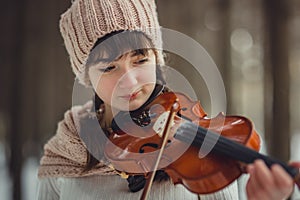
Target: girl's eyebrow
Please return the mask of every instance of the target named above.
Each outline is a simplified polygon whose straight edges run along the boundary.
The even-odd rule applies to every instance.
[[[107,63],[111,63],[111,62],[120,60],[124,55],[120,55],[119,57],[115,57],[103,58],[97,59],[96,63],[97,62],[100,63],[98,62]]]
[[[132,53],[131,57],[137,56],[140,55],[144,55],[144,57],[146,53],[147,55],[148,50],[144,51],[137,50],[133,50]]]
[[[109,58],[111,57],[107,58],[101,58],[97,59],[96,63],[111,63],[111,62],[120,60],[125,54],[123,54],[116,58]],[[134,50],[128,53],[131,54],[130,57],[134,57],[140,55],[144,55],[145,53],[141,51],[138,51]]]
[[[101,59],[97,59],[96,63],[101,63],[99,62],[104,63],[109,63],[113,61],[113,59],[109,58],[99,58]]]
[[[99,66],[106,65],[112,62],[112,60],[108,58],[99,58],[101,59],[97,59],[94,63],[90,65],[90,68],[100,68],[98,67],[102,68],[106,68],[104,66],[102,67]]]

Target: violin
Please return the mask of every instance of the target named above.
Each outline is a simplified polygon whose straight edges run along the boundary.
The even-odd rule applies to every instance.
[[[288,165],[280,161],[262,154],[258,153],[260,146],[260,138],[254,129],[253,124],[250,120],[242,116],[226,116],[221,113],[215,117],[210,119],[206,117],[206,113],[201,106],[199,101],[194,102],[188,97],[181,93],[167,92],[157,96],[154,100],[132,114],[124,113],[116,116],[117,126],[107,143],[104,150],[105,155],[117,171],[126,173],[130,175],[147,175],[154,170],[160,169],[165,171],[170,177],[174,184],[182,184],[191,192],[199,194],[206,194],[218,191],[227,186],[239,177],[242,173],[246,173],[245,165],[253,162],[257,159],[262,159],[268,167],[276,163],[282,166],[291,177],[293,177],[295,183],[300,187],[300,180],[299,169]],[[160,150],[161,156],[157,158]],[[161,142],[164,138],[165,143]]]

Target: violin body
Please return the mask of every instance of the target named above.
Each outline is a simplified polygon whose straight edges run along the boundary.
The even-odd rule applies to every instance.
[[[110,138],[105,148],[105,156],[109,160],[116,170],[130,174],[142,174],[146,175],[151,172],[156,161],[158,152],[161,147],[161,133],[165,126],[167,116],[174,102],[178,103],[168,137],[168,141],[163,150],[163,154],[159,162],[158,169],[164,170],[171,178],[174,184],[182,184],[189,190],[198,194],[205,194],[215,192],[225,187],[234,181],[245,171],[244,167],[244,163],[251,163],[262,154],[255,153],[260,149],[260,138],[254,129],[251,121],[245,117],[239,116],[225,116],[221,113],[213,119],[206,118],[206,114],[202,108],[199,102],[194,102],[182,93],[175,93],[169,92],[160,95],[142,109],[135,112],[135,118],[128,114],[119,116],[118,124],[118,128]],[[138,122],[131,120],[139,118]]]

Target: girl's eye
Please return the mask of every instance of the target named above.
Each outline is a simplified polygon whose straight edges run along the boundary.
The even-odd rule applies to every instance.
[[[100,71],[106,73],[104,72],[109,72],[113,70],[114,68],[115,70],[115,66],[108,66],[108,67],[101,69],[99,69]]]
[[[139,64],[142,64],[147,62],[148,60],[148,58],[144,58],[139,60],[135,63]]]

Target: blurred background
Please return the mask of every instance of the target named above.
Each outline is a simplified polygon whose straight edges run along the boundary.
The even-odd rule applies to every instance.
[[[294,0],[161,0],[157,2],[160,22],[163,27],[168,28],[181,32],[198,41],[208,52],[218,66],[225,84],[227,99],[227,113],[245,115],[253,121],[257,130],[264,140],[264,152],[284,161],[295,160],[300,160],[300,122],[300,1]],[[35,199],[38,163],[43,151],[43,144],[55,133],[57,122],[63,118],[63,113],[72,106],[72,90],[74,82],[74,78],[58,27],[59,16],[71,5],[71,0],[52,0],[48,1],[28,0],[1,1],[0,74],[0,199],[8,200]],[[193,72],[185,70],[188,63],[175,55],[170,55],[170,64],[190,79],[205,110],[209,111],[209,98],[205,93],[205,86],[198,84]]]

